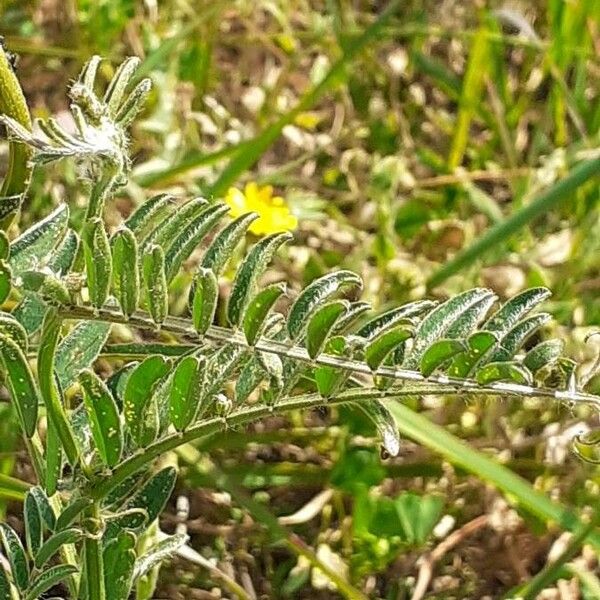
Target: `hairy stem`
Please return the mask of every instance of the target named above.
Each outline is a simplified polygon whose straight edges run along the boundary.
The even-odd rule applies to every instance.
[[[0,112],[12,118],[28,130],[32,128],[31,120],[25,99],[17,78],[9,61],[4,47],[0,43]],[[32,169],[30,161],[32,154],[31,148],[22,143],[12,141],[9,146],[9,162],[7,172],[0,193],[3,198],[23,194],[28,186]],[[16,209],[10,209],[0,220],[0,225],[4,230],[9,227],[16,213]],[[6,212],[1,204],[6,200],[0,199],[0,214]]]
[[[254,346],[250,347],[241,332],[216,326],[210,326],[203,339],[199,337],[191,322],[185,319],[169,316],[161,326],[160,330],[169,332],[189,340],[197,342],[201,339],[213,341],[220,344],[231,343],[259,351],[270,353],[308,363],[335,367],[369,376],[374,375],[389,377],[397,380],[428,385],[449,386],[452,391],[464,394],[482,394],[545,397],[564,402],[576,402],[600,407],[600,397],[574,390],[559,390],[505,382],[498,382],[485,385],[481,385],[474,380],[432,375],[426,378],[420,372],[382,365],[374,374],[366,363],[323,353],[313,360],[302,347],[261,337]],[[67,319],[95,320],[125,324],[144,329],[159,330],[148,313],[138,311],[128,318],[115,309],[106,307],[98,310],[83,306],[65,306],[60,308],[60,314]]]
[[[87,600],[106,600],[103,558],[102,547],[102,528],[100,518],[100,511],[99,504],[96,503],[86,511],[86,516],[88,520],[89,526],[92,530],[89,535],[85,538],[84,545],[85,575],[85,579],[87,590]]]

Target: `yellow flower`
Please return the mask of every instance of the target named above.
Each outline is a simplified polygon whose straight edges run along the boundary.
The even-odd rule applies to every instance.
[[[249,182],[245,187],[243,192],[237,188],[231,187],[226,194],[225,201],[230,207],[230,215],[235,218],[249,212],[256,212],[259,216],[249,228],[251,232],[257,235],[265,235],[282,231],[295,229],[298,223],[296,218],[291,212],[284,199],[279,196],[273,196],[273,190],[272,186],[259,187],[255,182]]]

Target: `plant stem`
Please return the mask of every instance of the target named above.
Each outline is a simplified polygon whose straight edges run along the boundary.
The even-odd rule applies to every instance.
[[[86,537],[84,543],[85,579],[87,590],[87,600],[106,600],[103,559],[102,546],[102,527],[100,519],[100,511],[99,504],[95,503],[90,508],[86,510],[86,516],[93,530]]]
[[[25,128],[31,130],[32,126],[28,108],[22,91],[17,78],[9,61],[4,47],[0,43],[0,112],[12,118]],[[22,195],[27,189],[33,168],[30,162],[32,151],[27,145],[19,142],[11,141],[9,145],[9,162],[7,172],[0,193],[2,197]],[[10,210],[0,221],[0,225],[3,229],[7,229],[13,220],[17,210]],[[3,208],[0,204],[0,214]],[[0,198],[0,203],[4,201]]]
[[[245,347],[250,351],[261,351],[304,362],[315,365],[331,366],[365,375],[377,375],[427,386],[431,384],[448,387],[454,392],[464,394],[478,394],[507,395],[533,397],[545,397],[564,402],[577,402],[600,407],[600,397],[573,390],[559,390],[505,382],[498,382],[480,386],[475,380],[432,375],[426,378],[420,372],[382,365],[374,374],[365,362],[324,354],[314,359],[310,358],[305,348],[261,337],[254,346],[249,346],[243,334],[223,327],[211,326],[203,338],[223,344],[234,344]],[[83,306],[64,306],[59,309],[62,317],[66,319],[75,319],[96,320],[123,324],[157,331],[157,326],[148,313],[139,310],[128,318],[114,308],[105,307],[98,310]],[[167,331],[197,343],[201,339],[190,321],[175,317],[168,317],[161,326],[161,331]]]

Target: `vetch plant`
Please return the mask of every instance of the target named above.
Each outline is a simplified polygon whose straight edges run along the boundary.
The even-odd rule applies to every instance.
[[[215,325],[220,296],[219,279],[258,216],[250,212],[228,219],[229,204],[197,197],[181,203],[166,193],[154,196],[140,206],[113,232],[103,218],[105,205],[126,180],[130,166],[127,127],[138,113],[151,86],[148,80],[131,85],[138,61],[130,58],[121,65],[102,97],[93,88],[100,58],[93,57],[69,91],[77,132],[67,132],[52,119],[37,122],[39,134],[30,132],[27,123],[8,116],[2,118],[13,144],[26,144],[37,164],[71,157],[91,185],[85,220],[79,232],[69,226],[69,207],[66,202],[11,242],[1,235],[0,290],[6,309],[0,313],[0,359],[23,437],[38,482],[27,492],[24,505],[25,544],[7,524],[0,524],[5,561],[0,562],[0,600],[37,598],[63,583],[71,598],[125,600],[134,588],[140,597],[151,598],[157,565],[186,542],[186,535],[158,536],[156,522],[174,487],[176,469],[158,465],[166,453],[194,440],[248,424],[275,413],[344,403],[358,406],[375,423],[385,454],[398,455],[401,441],[389,407],[403,398],[424,395],[493,395],[546,398],[599,405],[600,398],[578,390],[574,361],[564,357],[562,340],[547,340],[523,347],[551,318],[547,313],[534,311],[550,294],[544,287],[527,290],[495,309],[497,298],[489,289],[471,289],[440,303],[429,300],[412,302],[373,316],[367,303],[356,299],[362,284],[360,277],[347,269],[328,273],[289,297],[289,309],[280,312],[281,299],[288,294],[284,282],[260,286],[273,255],[293,237],[289,232],[270,232],[251,246],[238,265],[224,305],[225,325]],[[123,363],[104,381],[91,366],[106,345],[112,324],[168,335],[177,342],[128,343],[110,346]],[[169,316],[169,285],[198,247],[203,251],[189,290],[189,317]]]

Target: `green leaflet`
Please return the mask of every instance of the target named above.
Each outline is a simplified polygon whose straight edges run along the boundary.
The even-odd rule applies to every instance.
[[[118,111],[126,94],[127,88],[133,76],[141,61],[136,57],[129,57],[122,62],[118,67],[106,90],[103,100],[107,107],[109,115],[114,118]]]
[[[524,342],[540,328],[546,324],[551,320],[551,316],[547,313],[538,313],[527,318],[516,324],[500,341],[498,347],[491,357],[491,361],[502,361],[511,359],[521,347]]]
[[[25,596],[25,600],[36,600],[46,592],[78,571],[77,567],[66,564],[52,567],[37,576],[32,583],[30,588]]]
[[[319,394],[325,398],[331,397],[341,389],[348,377],[349,373],[338,368],[327,366],[320,366],[315,369],[314,376]],[[336,356],[347,356],[351,354],[351,349],[343,337],[336,337],[330,339],[327,343],[325,353]]]
[[[447,338],[453,338],[463,339],[470,334],[486,315],[491,307],[497,301],[497,297],[494,293],[489,292],[464,311],[462,315],[448,328],[445,334]]]
[[[534,374],[539,370],[545,366],[553,363],[560,358],[564,350],[564,341],[556,339],[558,340],[548,340],[540,343],[530,350],[523,359],[523,365],[529,369]]]
[[[414,334],[406,325],[401,325],[390,330],[386,330],[370,341],[365,348],[365,359],[371,370],[376,371],[384,361],[398,346],[402,344]]]
[[[36,498],[29,490],[25,495],[24,504],[24,510],[23,517],[25,528],[26,545],[28,550],[29,555],[33,558],[38,551],[42,544],[43,538],[42,521],[40,512]]]
[[[446,334],[448,330],[461,316],[484,298],[488,297],[490,292],[481,288],[475,288],[462,293],[448,300],[431,311],[421,322],[415,331],[413,347],[404,362],[403,366],[408,369],[417,369],[425,350],[435,341]]]
[[[151,403],[152,395],[158,383],[169,372],[169,363],[160,356],[150,356],[137,366],[130,375],[127,381],[123,401],[123,414],[131,435],[138,445],[144,445],[147,434],[147,409]]]
[[[395,457],[400,453],[400,436],[393,417],[382,401],[375,399],[354,404],[364,412],[373,423],[379,435],[383,447],[390,456]]]
[[[350,271],[344,270],[340,270],[325,275],[315,280],[302,291],[290,309],[288,316],[287,328],[291,339],[298,339],[304,332],[310,318],[325,302],[340,291],[344,287],[349,286],[362,288],[362,281],[359,276]]]
[[[106,230],[103,220],[98,217],[94,217],[84,224],[82,235],[83,246],[86,269],[88,289],[92,305],[98,308],[102,307],[108,298],[112,271],[112,259],[109,239]]]
[[[338,321],[342,318],[349,307],[349,303],[344,300],[337,300],[329,303],[314,311],[306,327],[306,349],[311,359],[316,358],[322,351],[330,334]]]
[[[202,394],[201,377],[205,368],[205,357],[187,356],[180,360],[172,374],[169,398],[169,410],[171,422],[178,431],[182,431],[193,421],[198,409]]]
[[[48,416],[65,452],[68,461],[73,466],[78,462],[79,452],[75,440],[73,431],[70,426],[63,407],[60,390],[58,389],[54,371],[55,359],[55,353],[61,327],[61,321],[55,308],[51,308],[46,313],[42,330],[38,354],[37,369],[40,393],[46,407]]]
[[[61,204],[48,216],[27,230],[12,242],[10,252],[10,265],[15,275],[19,275],[24,271],[35,268],[44,263],[50,253],[63,238],[67,227],[69,216],[68,204]]]
[[[58,345],[55,362],[55,371],[61,387],[66,391],[76,380],[80,371],[91,366],[101,351],[108,337],[112,325],[99,321],[82,321],[68,333]]]
[[[182,545],[186,544],[188,540],[188,536],[184,534],[176,534],[165,538],[153,546],[146,552],[135,562],[134,575],[134,579],[138,579],[146,574],[153,568],[172,556]]]
[[[4,302],[8,297],[10,293],[12,285],[11,278],[12,280],[12,271],[9,264],[3,259],[0,259],[0,304],[4,303]]]
[[[111,240],[112,249],[113,277],[113,288],[123,314],[129,317],[136,309],[138,304],[140,291],[140,281],[138,265],[138,247],[136,239],[132,231],[122,226],[113,236]]]
[[[56,520],[56,525],[55,529],[57,532],[67,528],[82,512],[92,504],[92,501],[86,497],[80,497],[73,500],[65,507]]]
[[[153,243],[165,247],[172,242],[186,226],[189,222],[193,220],[207,208],[207,201],[202,198],[193,198],[182,205],[178,206],[169,216],[159,223],[155,230],[151,232],[145,241],[141,249],[145,250],[147,246]]]
[[[254,213],[248,213],[239,217],[233,221],[217,234],[207,250],[202,261],[201,266],[212,270],[215,274],[218,277],[232,255],[236,247],[245,235],[250,225],[258,218],[258,214]]]
[[[105,384],[93,371],[86,369],[79,374],[79,382],[83,391],[84,402],[95,445],[103,461],[107,466],[112,467],[116,465],[120,459],[123,445],[123,438],[119,413],[114,399]]]
[[[132,231],[140,245],[144,242],[150,228],[154,226],[159,220],[164,219],[166,213],[174,205],[174,198],[171,194],[163,193],[152,197],[143,203],[128,217],[124,223],[124,227]]]
[[[227,308],[227,315],[229,323],[233,326],[240,324],[248,304],[255,291],[259,279],[265,270],[273,255],[282,244],[292,239],[292,235],[288,233],[276,233],[268,236],[259,241],[252,247],[239,267],[232,285]]]
[[[0,231],[0,259],[5,260],[9,259],[10,251],[10,243],[7,235],[5,231]]]
[[[487,331],[491,331],[497,333],[500,338],[507,333],[518,321],[535,307],[549,297],[552,293],[546,288],[538,287],[526,290],[507,301],[481,328]]]
[[[199,244],[202,240],[215,226],[222,217],[230,210],[229,206],[222,203],[210,204],[200,215],[199,214],[193,222],[188,223],[172,242],[166,245],[165,256],[165,267],[168,281],[172,280],[179,270],[184,260],[186,260]]]
[[[496,335],[487,331],[478,331],[470,336],[467,341],[468,349],[464,352],[457,355],[452,362],[448,370],[448,375],[452,377],[464,378],[469,376],[477,364],[484,359],[486,354],[498,341]]]
[[[129,514],[119,518],[116,522],[120,528],[129,529],[137,529],[143,525],[149,525],[157,518],[164,508],[171,494],[175,484],[176,476],[176,470],[172,467],[168,467],[153,475],[126,505],[125,510],[140,509],[144,515],[137,513]]]
[[[47,423],[46,440],[45,453],[46,465],[45,489],[48,496],[52,496],[56,492],[58,481],[62,472],[63,456],[59,437],[53,422],[49,419]]]
[[[138,83],[128,95],[125,101],[121,106],[115,117],[116,122],[120,124],[124,128],[128,126],[138,114],[142,108],[152,87],[151,79],[145,78]]]
[[[368,311],[371,309],[370,303],[362,301],[357,301],[349,304],[349,308],[341,318],[336,323],[332,331],[333,334],[340,335],[345,333],[354,326],[359,319]]]
[[[68,528],[59,531],[51,536],[41,547],[35,556],[35,567],[38,569],[42,568],[60,549],[63,545],[73,544],[80,540],[83,536],[83,530],[76,528]]]
[[[11,568],[12,577],[17,587],[22,591],[26,589],[29,581],[29,570],[27,558],[23,547],[17,535],[11,527],[4,523],[0,523],[0,537],[4,550],[4,555],[8,558]]]
[[[438,368],[458,354],[462,352],[466,352],[467,348],[465,344],[462,340],[450,339],[441,339],[431,345],[424,353],[421,359],[420,369],[422,374],[427,377],[433,373]]]
[[[218,350],[208,359],[206,369],[206,374],[204,378],[206,388],[204,389],[203,400],[211,397],[222,389],[228,377],[230,377],[238,366],[240,362],[247,354],[247,349],[237,344],[226,344]],[[206,407],[202,406],[198,417],[201,417],[203,411]]]
[[[136,537],[132,532],[126,531],[121,531],[116,537],[108,542],[104,548],[103,557],[105,576],[105,586],[107,599],[114,600],[128,600],[132,584],[133,573],[136,557],[135,547],[136,545]]]
[[[219,291],[218,281],[213,271],[199,266],[190,292],[191,300],[192,319],[194,327],[199,334],[204,335],[213,322],[217,306]]]
[[[484,385],[499,381],[507,381],[527,385],[531,384],[532,380],[531,374],[527,368],[515,362],[507,361],[505,362],[491,362],[483,366],[476,374],[476,380],[480,385]]]
[[[235,392],[235,405],[239,406],[245,402],[252,393],[264,379],[265,373],[263,368],[256,356],[252,355],[242,368],[236,381]]]
[[[142,270],[144,285],[146,292],[145,297],[148,309],[155,323],[160,324],[165,320],[168,312],[168,285],[165,272],[165,259],[163,249],[159,246],[153,243],[147,250],[142,259]]]
[[[39,486],[35,486],[30,488],[29,492],[35,499],[44,525],[49,531],[53,531],[56,525],[56,517],[53,509],[44,491]]]
[[[427,300],[412,302],[386,312],[370,320],[357,331],[356,335],[366,338],[370,340],[376,337],[383,332],[393,328],[401,322],[408,322],[412,319],[419,316],[435,307],[437,303]]]
[[[21,274],[22,285],[25,290],[37,292],[41,300],[50,305],[59,306],[70,303],[71,298],[68,290],[62,280],[50,273],[38,271],[26,271]]]
[[[275,283],[258,292],[249,302],[244,314],[242,326],[247,341],[249,345],[254,345],[258,339],[263,333],[269,313],[276,302],[280,297],[286,293],[286,287],[284,283]]]
[[[12,600],[11,586],[9,581],[8,576],[3,566],[0,563],[0,600]]]
[[[27,352],[28,346],[28,338],[27,333],[22,325],[13,317],[7,313],[2,312],[0,315],[0,334],[7,336],[14,341],[17,346],[23,350],[23,352]]]
[[[37,423],[38,405],[41,398],[25,356],[19,347],[11,338],[4,334],[0,334],[0,354],[6,373],[6,378],[22,429],[27,437],[31,438],[35,432]]]

